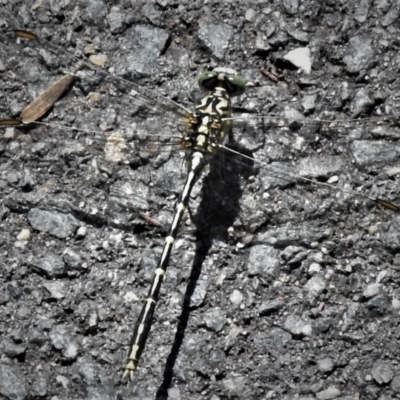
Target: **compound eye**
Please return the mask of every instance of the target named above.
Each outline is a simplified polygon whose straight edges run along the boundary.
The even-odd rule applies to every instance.
[[[231,96],[238,96],[244,93],[246,88],[246,83],[244,79],[241,76],[237,75],[230,75],[226,77],[229,83],[230,83],[229,88],[229,92]]]
[[[223,85],[226,89],[230,96],[238,96],[244,93],[246,86],[245,80],[232,69],[226,68],[217,68],[212,71],[204,72],[199,76],[198,81],[199,86],[203,91],[208,92],[212,91],[219,85]]]
[[[204,72],[199,76],[198,80],[198,84],[199,86],[202,90],[207,92],[213,89],[212,85],[213,85],[215,80],[218,74],[214,71],[207,71],[209,72]]]

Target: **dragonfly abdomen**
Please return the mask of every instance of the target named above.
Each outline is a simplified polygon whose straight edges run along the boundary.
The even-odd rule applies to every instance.
[[[154,273],[154,277],[134,330],[128,353],[128,358],[124,373],[122,378],[128,377],[132,378],[134,372],[137,368],[138,363],[145,346],[151,326],[154,312],[159,295],[163,279],[167,269],[172,248],[177,236],[180,224],[184,213],[187,207],[192,189],[200,175],[206,163],[203,152],[193,152],[191,160],[191,168],[189,172],[181,195],[175,207],[175,211],[169,233],[165,240],[163,250],[161,256]]]

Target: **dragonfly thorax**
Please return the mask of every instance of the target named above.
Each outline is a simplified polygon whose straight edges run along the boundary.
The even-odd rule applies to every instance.
[[[185,136],[182,140],[182,146],[188,150],[193,151],[200,151],[204,153],[214,153],[218,147],[218,145],[223,143],[231,125],[230,119],[232,114],[231,103],[231,98],[224,86],[216,86],[210,93],[202,98],[197,105],[195,113],[192,116],[190,126]]]

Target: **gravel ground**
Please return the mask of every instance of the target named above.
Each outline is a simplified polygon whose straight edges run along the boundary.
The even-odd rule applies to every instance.
[[[259,165],[225,155],[218,158],[193,192],[191,208],[173,252],[152,331],[134,381],[127,384],[120,381],[130,336],[159,256],[185,172],[181,156],[167,140],[180,131],[165,114],[158,117],[127,100],[123,92],[109,93],[102,82],[82,78],[58,103],[46,121],[93,130],[112,126],[126,129],[136,137],[118,163],[104,157],[104,140],[58,127],[37,126],[33,129],[5,131],[0,147],[1,228],[0,323],[0,397],[6,399],[213,399],[315,399],[378,400],[400,398],[399,338],[400,216],[367,200],[278,177]],[[338,119],[399,113],[399,5],[389,0],[246,2],[149,2],[121,1],[113,6],[102,0],[24,2],[8,0],[0,4],[0,29],[20,26],[80,54],[105,53],[113,70],[190,108],[200,92],[194,89],[197,75],[210,66],[223,65],[235,68],[256,85],[235,104],[243,110],[282,116]],[[400,130],[392,123],[358,122],[327,128],[320,124],[296,124],[285,130],[239,123],[234,131],[238,147],[256,159],[308,177],[400,202],[398,183]],[[66,59],[0,42],[0,115],[14,116],[69,66]],[[313,63],[310,76],[299,72],[282,58],[292,49],[310,47]],[[262,66],[281,78],[276,82],[259,73]],[[157,140],[148,140],[148,134],[162,134]]]

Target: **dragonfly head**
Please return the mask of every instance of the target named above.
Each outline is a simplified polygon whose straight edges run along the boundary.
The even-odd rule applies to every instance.
[[[211,71],[204,72],[199,76],[198,81],[199,86],[203,91],[210,92],[214,90],[217,86],[223,86],[231,97],[240,95],[244,93],[246,87],[246,83],[244,79],[233,69],[229,68],[217,67],[219,68],[215,68]]]

